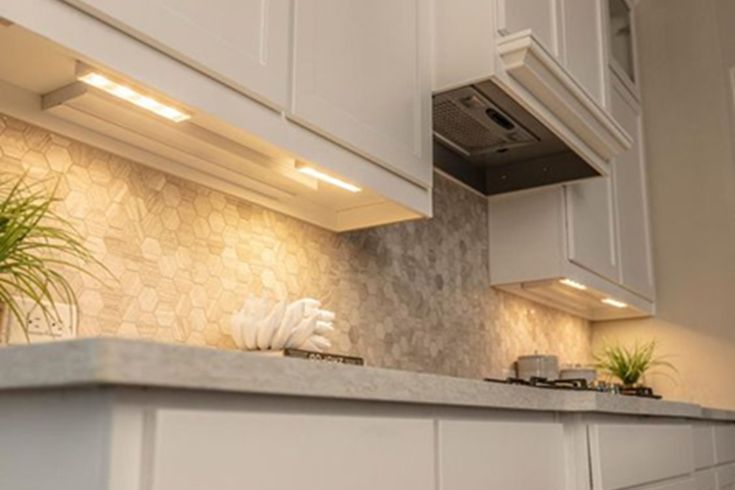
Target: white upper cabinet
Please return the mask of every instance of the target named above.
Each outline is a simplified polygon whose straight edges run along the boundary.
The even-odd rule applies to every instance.
[[[561,34],[565,66],[580,85],[591,97],[601,105],[604,103],[604,91],[603,80],[605,79],[603,25],[602,0],[561,0],[563,27]]]
[[[569,255],[570,260],[580,266],[613,281],[618,281],[620,277],[617,254],[614,201],[614,191],[611,178],[601,178],[566,186],[567,223]]]
[[[430,185],[432,173],[431,89],[431,52],[429,12],[430,3],[422,0],[301,0],[296,3],[295,13],[293,98],[290,117],[302,124],[331,138],[404,177],[421,185]]]
[[[622,284],[632,291],[649,299],[653,299],[654,291],[654,280],[652,264],[645,168],[645,159],[643,148],[640,108],[620,82],[615,78],[612,83],[611,106],[613,116],[633,138],[633,147],[617,157],[613,165],[619,233],[621,273]]]
[[[546,50],[554,56],[558,55],[557,32],[557,15],[556,8],[557,2],[553,0],[498,0],[498,29],[501,34],[511,34],[525,30],[531,30],[534,37]]]
[[[271,105],[283,108],[286,104],[288,92],[288,62],[291,0],[208,0],[66,0],[71,4],[90,12],[126,32],[188,64]]]

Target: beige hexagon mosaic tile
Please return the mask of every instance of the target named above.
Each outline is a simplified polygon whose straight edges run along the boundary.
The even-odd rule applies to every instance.
[[[370,365],[463,376],[503,376],[516,356],[534,352],[557,353],[563,362],[587,362],[590,358],[590,327],[586,321],[490,288],[488,272],[486,200],[439,176],[435,180],[435,218],[339,235],[130,161],[7,116],[0,116],[0,172],[3,176],[24,174],[58,185],[58,212],[76,224],[90,247],[120,281],[103,285],[78,274],[68,275],[81,300],[79,335],[130,337],[231,349],[235,348],[229,333],[229,318],[247,294],[293,298],[316,297],[337,313],[335,351],[363,356]]]

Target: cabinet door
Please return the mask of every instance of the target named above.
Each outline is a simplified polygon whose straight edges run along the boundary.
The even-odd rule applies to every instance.
[[[152,475],[150,485],[151,490],[199,490],[203,489],[234,490],[250,489],[265,490],[299,489],[310,490],[341,490],[345,488],[356,490],[423,490],[434,488],[434,426],[431,420],[259,413],[225,412],[163,409],[158,411],[150,438],[152,447],[146,449],[145,454],[149,454],[146,471]]]
[[[566,488],[566,467],[563,430],[561,424],[545,423],[524,423],[469,421],[441,421],[439,425],[439,490],[485,490],[492,489],[515,490],[562,490]]]
[[[686,425],[605,425],[590,425],[590,443],[593,487],[600,490],[616,490],[650,484],[652,488],[658,488],[653,482],[683,478],[693,473],[694,465],[692,429]],[[684,485],[670,487],[674,489],[692,489],[693,481]]]
[[[687,478],[687,479],[661,483],[650,486],[642,487],[638,490],[700,490],[697,485],[698,483],[695,479],[691,478]]]
[[[716,470],[717,488],[719,490],[735,490],[735,465],[731,465],[729,466],[723,467]]]
[[[535,39],[545,47],[547,51],[553,55],[558,57],[557,30],[557,2],[553,0],[498,0],[498,27],[501,34],[511,34],[521,31],[530,29]]]
[[[618,221],[621,273],[621,282],[623,286],[644,297],[652,300],[654,295],[654,281],[652,265],[645,168],[645,158],[643,147],[640,109],[616,77],[611,77],[613,80],[611,98],[611,108],[613,116],[633,139],[633,144],[631,148],[618,156],[613,162],[613,173]]]
[[[298,122],[336,141],[408,179],[425,186],[431,184],[432,164],[430,23],[428,12],[430,3],[423,0],[300,0],[295,4],[294,83],[291,117]]]
[[[716,473],[713,471],[701,471],[694,474],[695,490],[718,490],[717,487]]]
[[[566,186],[565,190],[567,211],[568,252],[570,260],[574,263],[614,282],[618,282],[620,278],[618,265],[612,180],[608,178],[598,178]]]
[[[604,64],[603,23],[602,0],[562,0],[563,23],[562,36],[564,48],[564,58],[566,67],[571,74],[583,89],[600,105],[604,104],[604,89],[603,82],[606,71]]]
[[[285,107],[288,93],[288,61],[291,0],[211,0],[207,1],[193,0],[65,0],[70,3],[112,24],[125,32],[210,75],[272,105]]]

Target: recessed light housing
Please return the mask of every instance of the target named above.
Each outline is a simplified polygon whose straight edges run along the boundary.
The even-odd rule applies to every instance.
[[[601,300],[602,302],[603,303],[616,308],[625,308],[628,306],[626,303],[616,300],[612,298],[605,298]]]
[[[77,77],[79,81],[99,89],[115,97],[123,100],[171,121],[176,122],[181,122],[190,119],[191,115],[185,113],[173,107],[160,102],[153,98],[145,95],[123,84],[114,81],[102,74],[93,70],[87,69],[79,73]]]
[[[360,192],[362,189],[354,185],[332,176],[326,174],[309,166],[303,165],[297,167],[298,171],[306,175],[308,175],[317,179],[348,191],[354,193]]]
[[[560,283],[564,285],[578,290],[583,290],[581,291],[588,290],[586,286],[578,282],[568,278],[564,278],[559,281]]]

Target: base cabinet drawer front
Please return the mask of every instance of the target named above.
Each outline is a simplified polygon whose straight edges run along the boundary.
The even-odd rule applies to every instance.
[[[715,452],[717,464],[721,464],[735,462],[735,425],[723,425],[721,426],[715,426],[714,430],[715,438]]]
[[[716,470],[717,488],[719,490],[735,490],[735,465],[728,465],[730,466],[723,467]]]
[[[277,106],[284,107],[288,96],[290,8],[292,0],[212,0],[205,2],[194,0],[64,0],[174,57],[226,82],[241,88]]]
[[[311,490],[340,490],[347,488],[358,490],[424,490],[434,488],[434,424],[432,420],[355,417],[327,415],[273,414],[232,412],[216,412],[166,409],[157,411],[149,436],[153,442],[147,452],[151,455],[148,464],[149,488],[153,490],[240,490],[247,488],[262,490],[302,489]]]
[[[564,441],[562,425],[550,423],[524,423],[469,421],[439,421],[439,490],[562,490],[566,488]]]
[[[712,467],[716,464],[715,447],[714,430],[711,425],[694,425],[693,431],[694,461],[696,469],[700,469]]]
[[[605,490],[613,490],[645,485],[649,483],[686,476],[694,472],[693,440],[691,427],[686,425],[622,425],[607,424],[590,426],[590,442],[593,483],[594,489]]]

